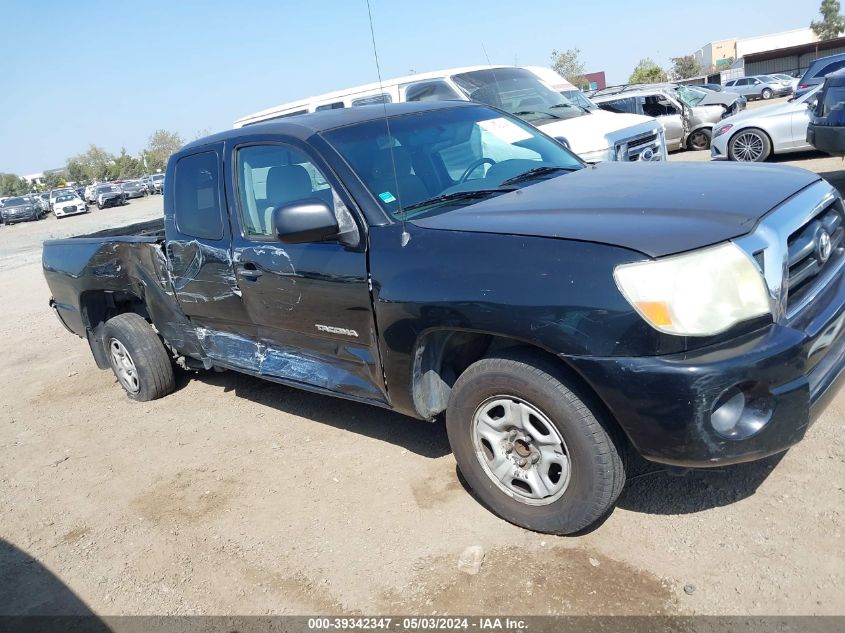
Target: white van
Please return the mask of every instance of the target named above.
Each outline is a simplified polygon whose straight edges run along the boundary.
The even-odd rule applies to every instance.
[[[558,139],[587,162],[653,160],[664,160],[667,155],[662,126],[653,118],[639,115],[612,113],[587,107],[565,97],[562,92],[577,89],[550,69],[535,67],[477,66],[416,74],[386,81],[333,92],[276,106],[239,119],[233,125],[237,128],[270,120],[330,109],[409,101],[457,100],[482,102],[509,112],[536,126],[547,134]]]

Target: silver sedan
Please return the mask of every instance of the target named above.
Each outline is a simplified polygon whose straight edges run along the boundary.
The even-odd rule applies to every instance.
[[[763,162],[773,154],[813,150],[812,146],[805,140],[811,111],[815,104],[820,87],[816,87],[812,90],[795,100],[744,111],[736,115],[726,118],[714,126],[711,144],[711,158],[715,160],[731,160],[743,162]]]

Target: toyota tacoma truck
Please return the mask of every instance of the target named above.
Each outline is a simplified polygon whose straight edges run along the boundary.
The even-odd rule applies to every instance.
[[[174,389],[174,365],[194,369],[222,368],[383,407],[429,422],[443,417],[459,469],[480,500],[504,519],[533,530],[566,535],[584,529],[610,512],[624,484],[627,450],[672,467],[695,468],[746,462],[784,451],[800,441],[838,387],[845,361],[845,256],[842,199],[828,183],[808,171],[783,166],[676,163],[585,164],[556,140],[506,112],[473,103],[428,102],[330,110],[231,130],[192,142],[169,159],[162,220],[43,244],[43,266],[54,311],[69,331],[87,340],[98,367],[112,370],[130,399],[145,401],[165,396]]]

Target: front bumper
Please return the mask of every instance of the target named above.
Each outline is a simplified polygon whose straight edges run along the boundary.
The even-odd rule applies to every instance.
[[[728,145],[731,135],[729,130],[729,132],[716,137],[712,137],[710,148],[712,160],[729,160],[728,149]],[[714,128],[714,130],[720,127],[718,123]]]
[[[679,355],[633,358],[609,358],[569,357],[565,359],[587,380],[615,417],[639,453],[648,460],[683,467],[703,467],[751,461],[784,451],[801,440],[812,422],[819,416],[845,379],[845,274],[822,291],[811,305],[787,323],[770,325],[761,330],[721,344]],[[749,393],[747,412],[757,415],[765,414],[767,421],[757,433],[745,439],[730,439],[718,433],[711,424],[711,412],[724,395],[737,385]]]

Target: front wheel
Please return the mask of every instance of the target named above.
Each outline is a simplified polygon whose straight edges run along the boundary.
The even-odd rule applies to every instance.
[[[481,502],[508,521],[531,530],[559,534],[578,532],[599,520],[610,510],[621,492],[625,479],[622,444],[612,422],[606,421],[598,407],[592,407],[558,377],[558,368],[539,356],[518,351],[478,361],[469,367],[454,384],[446,414],[447,432],[459,469]]]
[[[125,313],[114,317],[107,321],[104,328],[104,342],[113,372],[129,398],[139,401],[148,401],[163,397],[175,390],[175,379],[171,362],[163,343],[146,320],[139,315],[132,313]]]
[[[728,153],[731,160],[742,162],[764,162],[770,156],[772,149],[771,141],[765,132],[756,128],[749,128],[736,133],[731,139],[728,144]]]
[[[762,99],[767,100],[771,99],[773,95],[772,90],[771,90],[767,88],[761,92]]]
[[[699,129],[692,132],[687,140],[687,146],[690,151],[700,151],[709,149],[711,140],[711,130],[705,129]]]

